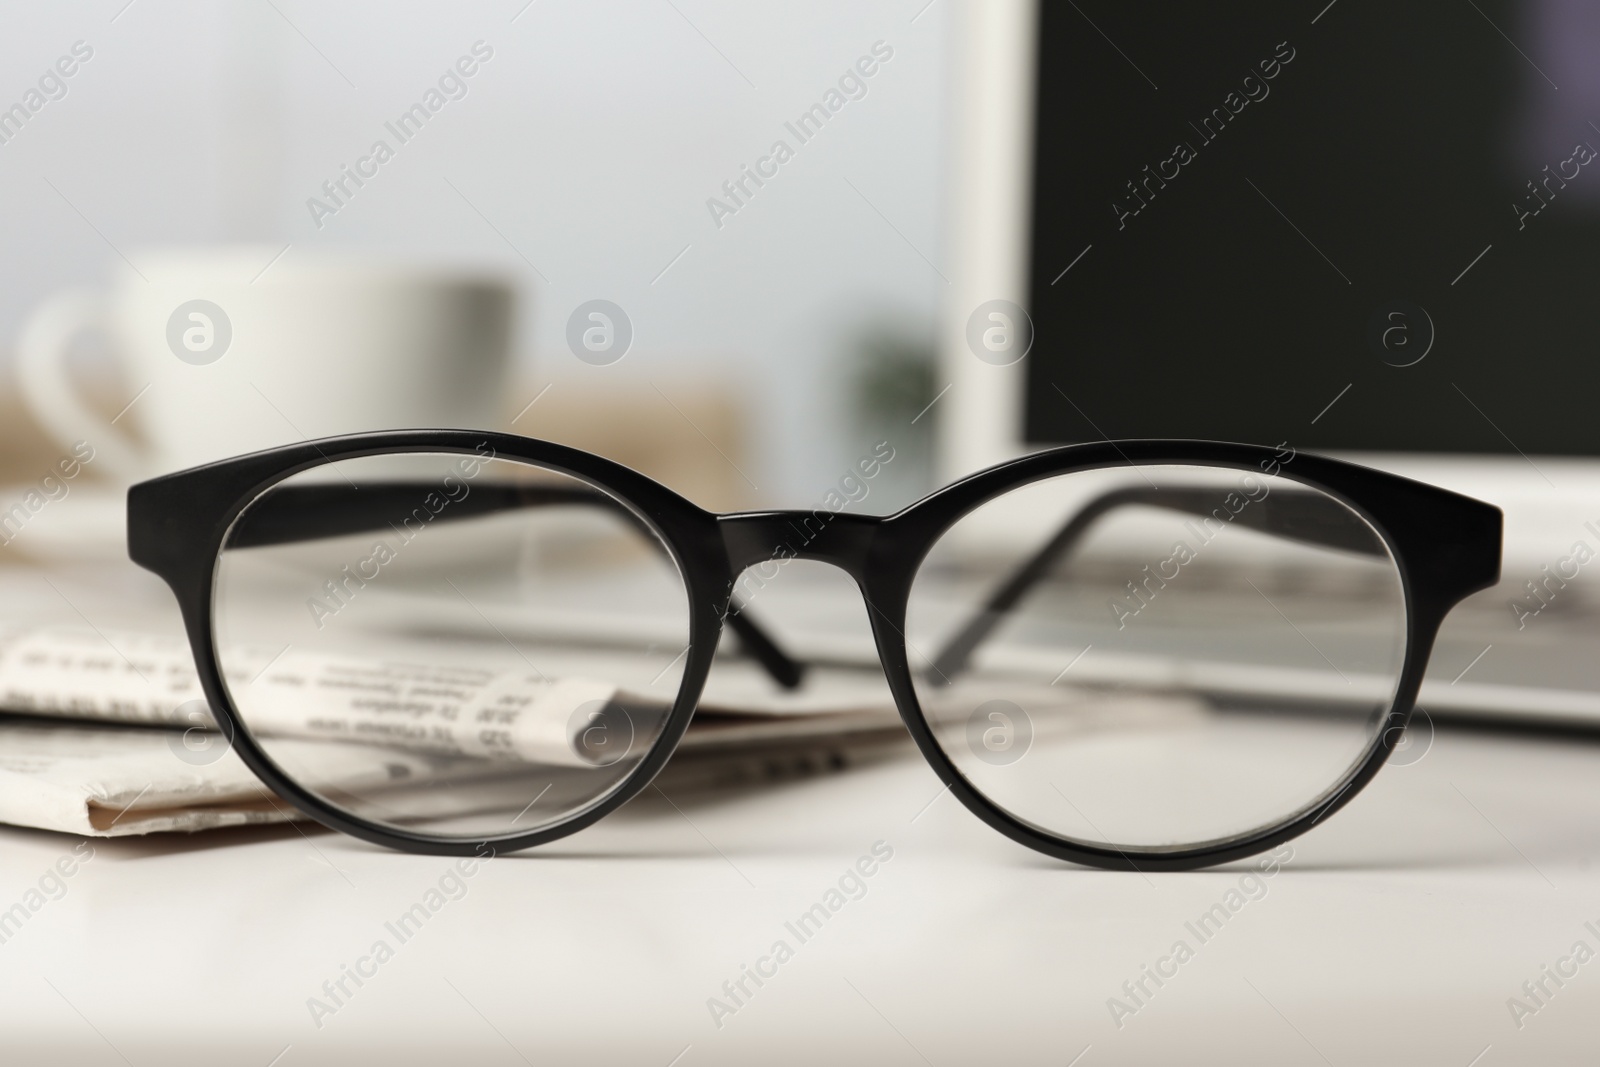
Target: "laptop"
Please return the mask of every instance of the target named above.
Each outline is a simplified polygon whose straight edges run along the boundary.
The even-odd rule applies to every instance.
[[[1442,633],[1419,704],[1431,714],[1527,725],[1600,728],[1600,602],[1592,592],[1600,566],[1600,372],[1593,310],[1600,274],[1600,74],[1589,60],[1600,41],[1600,12],[1577,0],[1432,0],[1403,5],[1245,0],[1224,5],[1174,5],[1147,0],[1080,0],[1065,4],[995,0],[963,6],[957,25],[946,312],[942,328],[940,467],[948,479],[1046,445],[1116,438],[1187,437],[1293,445],[1429,481],[1500,505],[1507,515],[1502,584],[1459,607]]]

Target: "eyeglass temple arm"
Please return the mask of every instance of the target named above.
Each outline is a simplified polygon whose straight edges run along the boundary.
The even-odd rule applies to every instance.
[[[1386,546],[1366,524],[1358,521],[1344,505],[1318,491],[1280,488],[1236,511],[1227,508],[1218,489],[1157,488],[1141,486],[1112,490],[1092,499],[999,585],[984,604],[932,658],[931,676],[945,685],[967,668],[974,652],[1015,606],[1082,539],[1089,527],[1106,513],[1125,506],[1158,507],[1208,519],[1220,510],[1226,517],[1226,524],[1251,528],[1299,542],[1377,556],[1386,555]]]
[[[437,483],[384,483],[356,489],[343,485],[280,486],[269,491],[246,511],[230,532],[227,548],[243,548],[286,544],[392,528],[399,532],[408,521],[421,524],[474,517],[522,508],[573,505],[607,508],[648,533],[650,542],[660,547],[657,537],[627,506],[601,491],[587,487],[475,484],[460,497],[447,494]],[[805,667],[786,653],[773,637],[747,614],[748,608],[733,599],[725,620],[740,640],[742,647],[783,689],[796,689],[803,680]],[[437,510],[426,506],[430,496],[439,503]]]

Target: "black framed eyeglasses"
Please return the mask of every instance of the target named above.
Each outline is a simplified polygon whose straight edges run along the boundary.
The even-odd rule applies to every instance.
[[[1101,442],[1045,450],[969,476],[888,517],[822,509],[713,514],[627,467],[569,447],[497,432],[418,430],[344,436],[277,448],[146,481],[128,492],[129,555],[165,580],[178,599],[207,701],[233,748],[272,790],[321,823],[383,846],[451,856],[540,845],[588,826],[646,788],[683,738],[727,627],[774,687],[800,688],[825,671],[882,671],[909,734],[943,783],[977,817],[1018,842],[1060,859],[1109,869],[1184,870],[1248,856],[1298,835],[1349,801],[1376,773],[1403,736],[1438,628],[1455,603],[1498,580],[1502,519],[1498,508],[1438,488],[1294,449],[1188,441]],[[833,564],[855,580],[867,604],[878,662],[808,664],[755,618],[759,579],[792,558]]]

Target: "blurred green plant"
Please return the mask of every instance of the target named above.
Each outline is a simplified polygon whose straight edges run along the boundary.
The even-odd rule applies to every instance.
[[[874,510],[884,512],[908,504],[931,489],[934,432],[940,406],[929,407],[937,394],[937,350],[930,336],[922,336],[904,327],[876,321],[859,330],[847,348],[851,362],[847,378],[851,388],[855,436],[861,441],[888,440],[896,450],[896,458],[880,484]]]
[[[904,331],[876,324],[862,331],[853,347],[852,389],[858,420],[866,430],[893,429],[901,433],[913,430],[929,433],[933,412],[912,423],[934,398],[936,353],[931,340],[915,337]]]

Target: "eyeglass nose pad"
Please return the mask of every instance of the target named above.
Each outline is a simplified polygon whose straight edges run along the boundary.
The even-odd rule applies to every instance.
[[[871,540],[880,518],[826,510],[816,511],[740,513],[718,517],[731,573],[736,575],[751,567],[799,559],[831,564],[845,571],[860,584]],[[807,668],[783,648],[769,630],[757,623],[737,597],[731,597],[724,621],[738,636],[743,647],[783,689],[794,690],[802,685]]]

